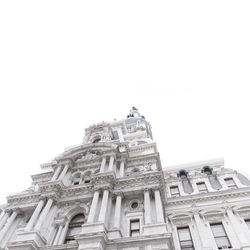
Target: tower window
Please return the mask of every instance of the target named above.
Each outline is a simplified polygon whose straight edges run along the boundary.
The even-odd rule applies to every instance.
[[[216,242],[218,249],[232,248],[232,247],[230,243],[226,233],[224,227],[222,223],[217,223],[215,224],[210,224],[211,229],[214,236],[214,238]]]
[[[136,220],[131,220],[130,223],[130,236],[132,237],[141,235],[140,234],[140,220],[138,219],[134,219]]]
[[[119,136],[118,131],[113,131],[113,138],[114,140],[118,140],[119,138]]]
[[[74,175],[73,178],[72,184],[75,185],[79,185],[81,182],[81,175],[82,174],[78,173]]]
[[[194,250],[194,248],[192,238],[191,236],[189,227],[180,227],[182,228],[177,228],[178,234],[181,250]]]
[[[86,184],[91,182],[89,175],[88,177],[87,175],[84,179],[84,183]]]
[[[205,183],[206,182],[199,182],[198,184],[197,182],[197,187],[199,191],[199,192],[206,193],[208,192],[207,187]]]
[[[180,194],[178,186],[171,186],[170,188],[170,192],[172,197],[179,197],[180,195]]]
[[[233,179],[234,178],[225,178],[224,180],[226,183],[227,187],[233,189],[237,189],[237,186]]]

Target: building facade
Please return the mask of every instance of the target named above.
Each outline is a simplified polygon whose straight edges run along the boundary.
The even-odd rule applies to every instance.
[[[0,249],[19,250],[63,249],[76,250],[166,250],[209,250],[224,249],[245,250],[250,249],[250,180],[239,172],[224,167],[223,159],[219,159],[171,167],[162,169],[160,158],[151,131],[151,126],[141,114],[133,107],[126,119],[92,125],[86,129],[83,144],[68,148],[51,162],[41,165],[42,173],[33,175],[31,187],[21,193],[9,195],[7,199],[7,203],[1,206],[0,225]]]

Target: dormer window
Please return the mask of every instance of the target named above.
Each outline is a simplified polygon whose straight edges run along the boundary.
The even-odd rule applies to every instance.
[[[203,193],[207,193],[208,192],[207,187],[205,183],[206,182],[199,182],[198,184],[197,182],[197,187],[199,191],[199,192]]]
[[[182,179],[187,178],[187,172],[184,170],[180,170],[179,173],[179,177]]]
[[[202,172],[206,174],[207,175],[211,175],[212,173],[213,168],[212,170],[212,168],[208,166],[204,166],[202,170]]]
[[[233,189],[237,189],[237,186],[234,180],[232,179],[234,178],[225,178],[224,180],[228,188]]]
[[[180,195],[179,189],[178,186],[171,186],[170,189],[171,197],[179,197]]]

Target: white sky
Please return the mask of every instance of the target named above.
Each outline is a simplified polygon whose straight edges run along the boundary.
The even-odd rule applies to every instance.
[[[250,174],[250,121],[249,117],[250,97],[249,85],[250,75],[250,1],[129,1],[52,1],[27,1],[0,1],[0,141],[1,162],[0,187],[0,204],[5,202],[5,196],[9,193],[21,191],[31,184],[30,174],[40,173],[39,165],[48,161],[63,151],[64,147],[81,143],[86,127],[99,121],[125,118],[132,106],[136,106],[152,125],[154,138],[158,144],[163,166],[166,166],[220,157],[224,157],[227,167],[243,171]]]

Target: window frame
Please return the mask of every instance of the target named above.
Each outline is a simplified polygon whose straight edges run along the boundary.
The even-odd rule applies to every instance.
[[[134,219],[130,219],[129,222],[129,235],[130,237],[135,237],[140,236],[141,232],[141,229],[140,218],[132,218]],[[139,227],[138,225],[138,229],[132,229],[132,224],[134,223],[138,223]],[[138,232],[138,235],[135,235],[133,236],[133,233],[135,233]]]
[[[197,188],[200,193],[208,193],[208,189],[205,181],[201,181],[196,183]],[[203,183],[205,187],[204,189],[200,189],[200,188]]]
[[[238,187],[233,177],[226,177],[225,179],[224,177],[224,182],[225,182],[228,188],[233,189],[237,189]],[[228,182],[229,180],[233,182],[233,184],[228,184],[227,180]]]
[[[171,197],[180,197],[181,195],[180,194],[180,190],[178,185],[171,185],[173,186],[169,186],[170,194]],[[175,187],[178,191],[179,192],[173,193],[172,191]]]
[[[189,226],[181,226],[176,228],[179,242],[180,249],[183,250],[188,249],[186,250],[191,250],[191,249],[195,250],[194,241],[193,242],[191,231]],[[189,239],[187,240],[181,240],[180,234],[180,230],[185,230],[183,229],[188,230]],[[191,244],[192,245],[188,245],[186,246],[182,244],[184,242],[190,242]]]
[[[68,226],[66,234],[64,239],[64,243],[62,244],[70,244],[70,242],[75,241],[75,236],[79,235],[77,234],[72,234],[71,236],[69,232],[73,230],[71,229],[75,229],[77,228],[81,230],[82,225],[85,224],[86,220],[85,214],[84,213],[80,213],[75,215],[71,218],[71,219]],[[74,221],[77,217],[78,216],[82,216],[81,220],[79,221]]]
[[[224,226],[222,222],[218,222],[214,223],[210,223],[210,228],[212,232],[216,245],[218,249],[230,249],[232,248],[232,244],[229,238]],[[213,226],[217,226],[220,225],[222,230],[224,233],[224,235],[220,236],[216,236],[213,230]],[[225,245],[219,246],[216,239],[223,239],[221,238],[225,238],[227,241],[229,245],[227,246]],[[225,246],[226,248],[223,247]]]

